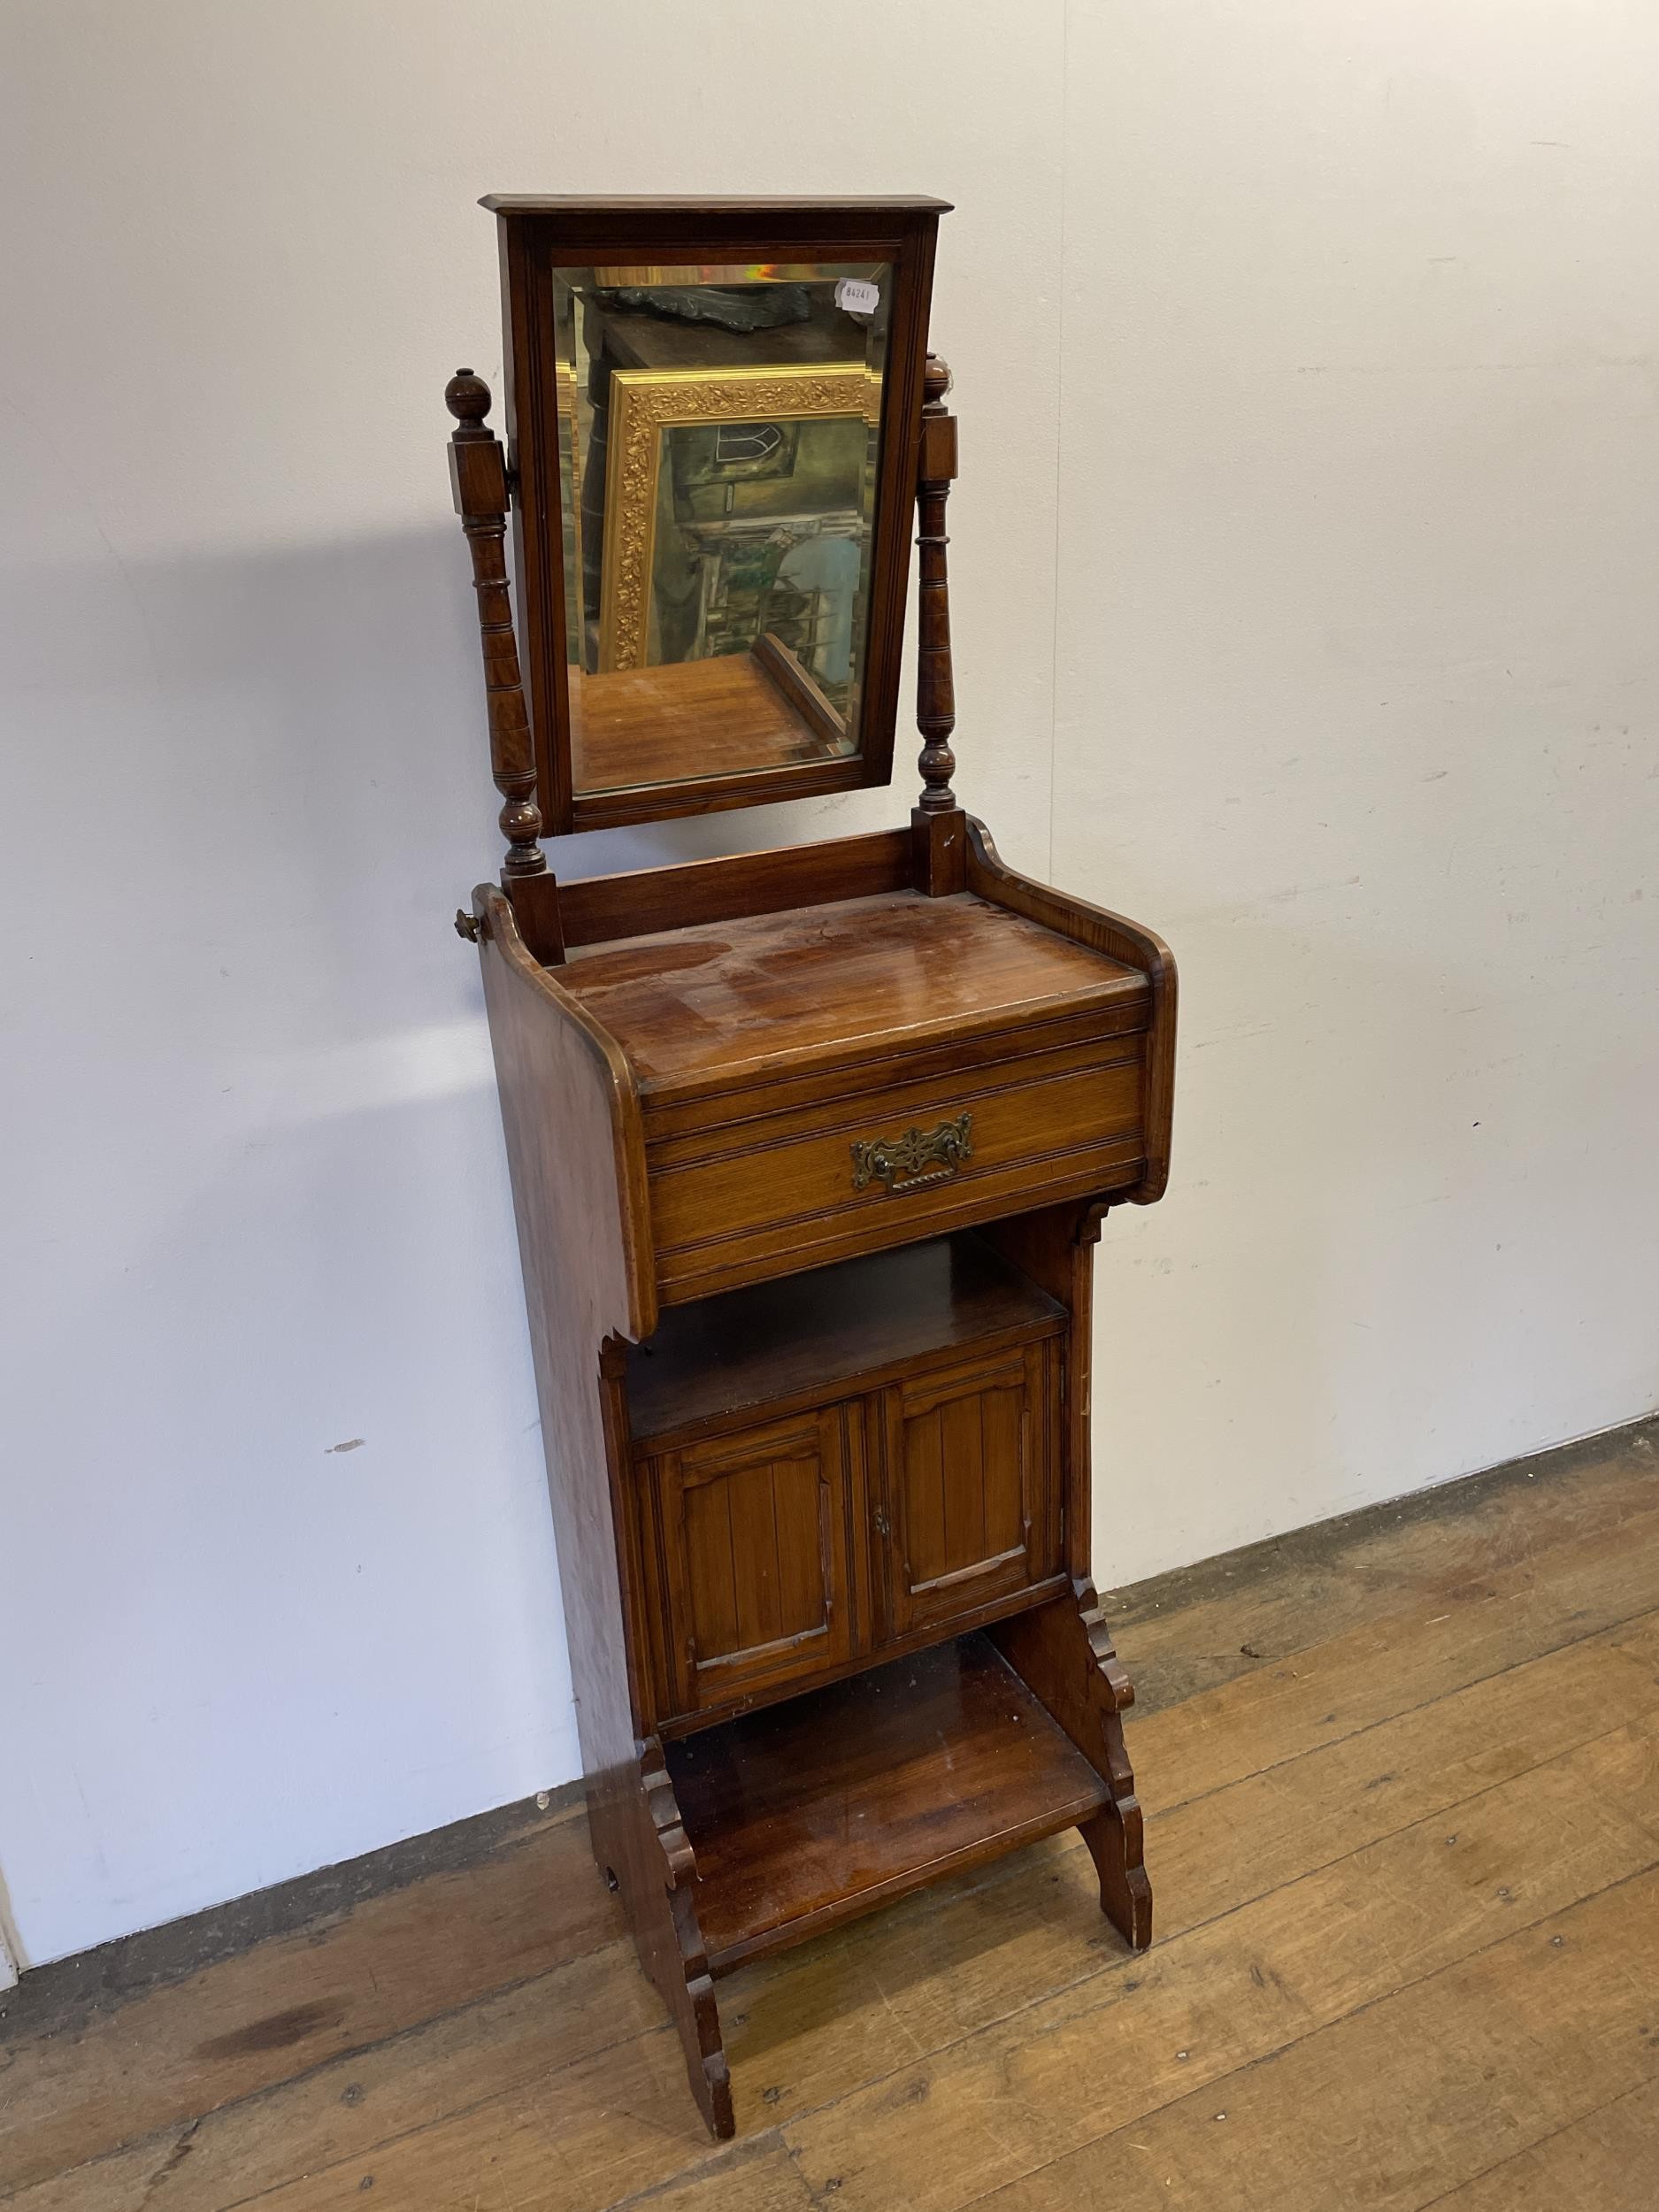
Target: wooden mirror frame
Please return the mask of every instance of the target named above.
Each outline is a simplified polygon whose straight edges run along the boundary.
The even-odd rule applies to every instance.
[[[497,216],[503,280],[507,447],[515,513],[515,580],[542,833],[556,834],[757,804],[890,782],[896,719],[933,265],[941,200],[615,200],[491,195],[480,204]],[[894,291],[886,360],[864,669],[856,747],[847,757],[583,795],[572,788],[560,470],[557,434],[555,270],[633,263],[745,263],[771,261],[889,262]]]

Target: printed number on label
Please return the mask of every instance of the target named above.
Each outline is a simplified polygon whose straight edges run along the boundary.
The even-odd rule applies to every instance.
[[[836,285],[834,301],[837,307],[851,312],[864,314],[873,313],[879,303],[879,288],[875,283],[862,280],[842,279]]]

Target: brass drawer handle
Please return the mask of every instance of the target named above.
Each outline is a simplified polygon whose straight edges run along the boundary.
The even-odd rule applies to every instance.
[[[972,1155],[972,1114],[966,1111],[927,1132],[914,1126],[897,1138],[853,1141],[851,1148],[854,1190],[864,1190],[873,1179],[881,1181],[891,1194],[917,1188],[949,1179]]]

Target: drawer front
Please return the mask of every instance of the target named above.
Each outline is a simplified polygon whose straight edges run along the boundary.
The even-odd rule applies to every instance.
[[[1054,1200],[1113,1187],[1133,1179],[1142,1155],[1143,1037],[1113,1036],[859,1096],[840,1099],[649,1142],[654,1233],[660,1291],[670,1302],[895,1244]]]
[[[884,1509],[889,1633],[895,1638],[949,1624],[992,1601],[1041,1583],[1056,1570],[1060,1551],[1058,1471],[1054,1460],[1058,1348],[1049,1340],[924,1374],[882,1393]]]
[[[657,1538],[652,1565],[661,1637],[665,1712],[690,1714],[729,1707],[750,1694],[840,1665],[854,1650],[853,1560],[864,1532],[855,1528],[849,1426],[844,1408],[830,1406],[649,1458],[641,1466]]]

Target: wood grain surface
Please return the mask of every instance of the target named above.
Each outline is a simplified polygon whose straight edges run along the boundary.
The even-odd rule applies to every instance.
[[[910,1049],[932,1038],[995,1030],[1110,1000],[1145,1001],[1147,979],[1123,960],[1070,941],[1044,925],[967,894],[943,900],[902,893],[588,947],[572,960],[562,979],[620,1043],[638,1071],[642,1092],[672,1095],[711,1075],[729,1086],[739,1069],[776,1071],[826,1053],[846,1059],[859,1041],[899,1038]]]
[[[844,757],[852,750],[850,740],[828,735],[820,723],[810,721],[784,694],[764,662],[750,652],[708,659],[572,678],[573,786],[578,795],[626,792]]]
[[[910,839],[908,831],[895,830],[569,881],[561,887],[565,942],[577,946],[856,897],[910,888]]]
[[[1037,1839],[1087,1817],[1106,1796],[1099,1779],[983,1634],[973,1634],[869,1671],[837,1685],[687,1739],[669,1753],[677,1794],[699,1859],[705,1935],[716,1972],[851,1918],[877,1897],[898,1897],[955,1867],[972,1867],[1023,1840]]]
[[[48,1967],[0,2001],[0,2193],[18,2212],[595,2212],[642,2201],[698,2212],[1102,2206],[1410,2212],[1648,2212],[1659,2158],[1659,1434],[1639,1429],[1112,1599],[1123,1640],[1161,1709],[1129,1719],[1129,1744],[1157,1791],[1147,1821],[1159,1886],[1159,1947],[1132,1957],[1099,1919],[1094,1866],[1070,1832],[729,1976],[720,1996],[737,2091],[737,2141],[714,2147],[686,2095],[682,2050],[592,1868],[580,1809],[531,1824],[472,1864],[424,1877],[124,1999],[119,1955],[81,1977],[85,2000],[65,2011]]]

